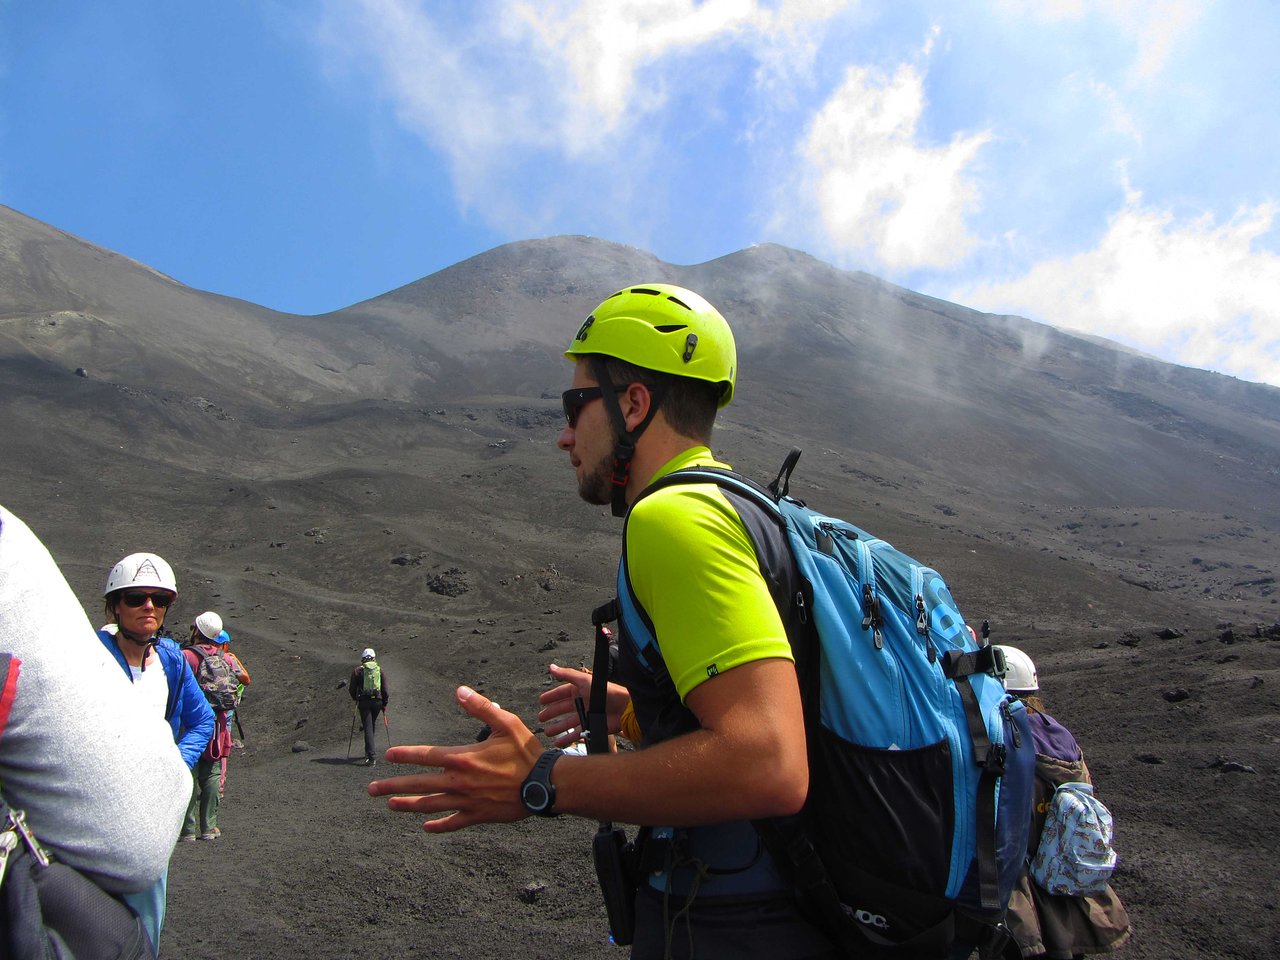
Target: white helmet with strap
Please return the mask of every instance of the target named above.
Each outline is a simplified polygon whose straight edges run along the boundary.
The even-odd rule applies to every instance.
[[[116,564],[108,574],[103,596],[108,596],[117,591],[132,588],[158,588],[177,593],[176,579],[173,570],[163,558],[151,553],[136,553],[125,557]]]

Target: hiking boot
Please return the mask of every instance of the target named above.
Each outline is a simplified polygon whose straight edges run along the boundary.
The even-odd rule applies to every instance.
[[[362,763],[362,765],[367,766],[373,766],[376,762],[375,758],[371,757],[366,757]]]
[[[200,835],[199,840],[212,841],[218,839],[220,835],[220,832],[209,831]]]
[[[179,841],[183,842],[196,840],[197,836],[193,833],[182,833],[179,838]]]

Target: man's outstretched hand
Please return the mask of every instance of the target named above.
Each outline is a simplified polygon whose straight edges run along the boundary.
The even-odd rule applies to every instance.
[[[429,833],[446,833],[482,823],[518,821],[530,815],[520,801],[519,792],[522,783],[545,748],[519,718],[465,685],[456,690],[457,701],[466,713],[493,730],[483,742],[456,746],[399,746],[390,748],[385,755],[388,762],[417,765],[434,770],[370,782],[368,790],[371,797],[388,796],[388,806],[392,811],[448,815],[425,821],[422,828]]]

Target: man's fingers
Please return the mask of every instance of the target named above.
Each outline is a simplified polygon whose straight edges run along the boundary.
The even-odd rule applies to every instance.
[[[499,705],[467,686],[459,686],[456,691],[456,697],[460,705],[467,714],[483,723],[488,723],[495,729],[508,727],[513,720],[519,722],[510,712],[502,709]]]
[[[413,795],[434,792],[443,788],[442,777],[438,775],[411,775],[388,778],[370,782],[367,787],[369,795],[373,797],[396,795]]]
[[[481,821],[460,812],[456,812],[447,816],[424,822],[421,827],[426,833],[439,834],[452,832],[463,829]]]
[[[421,826],[425,832],[438,834],[451,832],[462,829],[479,821],[472,815],[457,809],[457,799],[447,794],[426,794],[428,795],[391,797],[388,801],[388,807],[391,811],[424,814],[432,814],[443,813],[448,815],[425,821]]]
[[[539,703],[545,706],[561,701],[567,701],[571,703],[579,694],[577,686],[571,683],[565,682],[539,694]]]
[[[464,711],[476,720],[489,725],[494,734],[505,734],[519,743],[533,736],[521,719],[514,713],[505,709],[468,687],[462,686],[457,689],[457,698]],[[474,750],[474,745],[469,745],[461,749],[467,752]]]
[[[576,722],[579,713],[573,700],[566,699],[557,701],[543,706],[537,715],[539,722],[544,724],[566,717],[570,723]]]
[[[556,664],[549,664],[548,669],[549,675],[554,679],[564,681],[579,689],[589,689],[591,682],[592,674],[584,669],[564,667]]]
[[[401,764],[410,764],[429,767],[442,767],[446,765],[449,758],[459,752],[460,746],[446,747],[430,745],[402,745],[388,748],[384,755],[387,762]]]
[[[577,717],[571,719],[566,718],[543,725],[543,733],[548,737],[554,739],[556,746],[560,747],[573,742],[579,738]]]

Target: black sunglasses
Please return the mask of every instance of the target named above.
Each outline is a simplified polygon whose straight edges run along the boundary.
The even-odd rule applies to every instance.
[[[562,403],[565,419],[569,428],[574,429],[581,412],[589,402],[603,396],[604,390],[599,386],[568,389],[562,393]],[[629,384],[614,388],[615,394],[628,390]]]
[[[135,608],[142,607],[149,598],[154,607],[160,609],[168,608],[173,602],[175,598],[173,594],[165,592],[149,593],[138,591],[129,591],[121,594],[121,601],[126,607]]]

